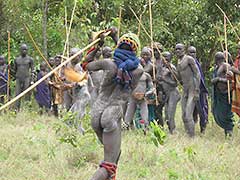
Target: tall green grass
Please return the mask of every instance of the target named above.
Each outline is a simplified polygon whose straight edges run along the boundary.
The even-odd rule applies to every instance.
[[[2,113],[0,117],[0,180],[87,180],[94,173],[103,157],[103,148],[96,138],[93,132],[89,127],[90,116],[87,116],[84,121],[84,127],[89,130],[84,136],[79,134],[76,129],[70,127],[63,122],[64,118],[58,119],[44,115],[41,116],[33,109],[27,107],[17,114],[10,112]],[[187,137],[184,131],[180,111],[178,107],[176,116],[177,130],[176,134],[172,135],[167,134],[164,144],[158,147],[151,141],[150,133],[145,136],[141,130],[127,131],[123,131],[122,136],[122,154],[120,159],[118,168],[117,179],[126,180],[220,180],[240,180],[240,133],[236,126],[234,130],[234,137],[230,140],[225,140],[224,134],[223,130],[218,127],[210,115],[208,127],[204,136],[200,135],[198,123],[196,126],[197,133],[195,138],[191,139]],[[74,146],[70,143],[72,140],[76,144]]]

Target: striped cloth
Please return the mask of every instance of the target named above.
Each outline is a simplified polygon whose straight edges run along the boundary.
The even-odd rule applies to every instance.
[[[232,112],[235,112],[240,118],[240,75],[235,74],[234,76],[233,83],[232,99]],[[239,55],[236,60],[234,64],[235,67],[238,68],[238,66],[240,59],[240,55]]]

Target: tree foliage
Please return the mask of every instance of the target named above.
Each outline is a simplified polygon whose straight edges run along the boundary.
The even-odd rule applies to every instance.
[[[239,34],[240,24],[239,20],[240,16],[240,2],[236,0],[152,0],[153,18],[153,26],[154,40],[161,42],[164,46],[165,50],[173,51],[176,43],[182,42],[188,45],[193,45],[197,47],[198,57],[202,62],[204,71],[208,72],[215,52],[221,49],[220,42],[224,43],[223,38],[224,33],[223,28],[223,15],[215,4],[217,3],[226,13]],[[67,23],[69,26],[72,10],[74,5],[74,1],[62,0],[44,0],[39,1],[31,0],[24,0],[6,1],[0,0],[0,53],[7,56],[7,31],[11,31],[11,42],[12,60],[18,53],[20,43],[26,42],[31,48],[31,54],[38,62],[41,61],[39,54],[35,50],[24,28],[24,24],[28,25],[32,34],[40,49],[44,49],[43,36],[43,7],[46,1],[47,1],[47,52],[48,56],[53,56],[62,52],[66,38],[65,17],[65,10],[67,10]],[[113,26],[118,26],[119,18],[119,11],[120,5],[123,9],[121,23],[121,34],[130,31],[137,33],[139,24],[128,7],[132,7],[138,16],[142,15],[142,23],[150,33],[149,16],[149,10],[148,1],[144,0],[130,1],[124,0],[122,1],[118,0],[114,1],[106,0],[77,0],[77,5],[70,36],[70,47],[77,46],[81,48],[88,43],[89,35],[91,31],[96,31]],[[230,26],[228,26],[228,44],[231,53],[235,56],[235,46],[238,40]],[[140,38],[143,46],[151,43],[148,37],[141,29]],[[218,28],[221,34],[219,38],[216,30]]]

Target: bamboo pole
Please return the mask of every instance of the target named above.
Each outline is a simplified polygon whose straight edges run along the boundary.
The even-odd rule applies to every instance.
[[[122,12],[122,8],[120,4],[119,15],[118,28],[118,39],[120,36],[120,30],[121,26]]]
[[[51,70],[53,70],[53,69],[46,58],[44,56],[40,49],[37,45],[34,39],[33,38],[31,33],[28,27],[26,27],[28,26],[24,24],[24,26],[33,44],[35,48],[38,52],[42,58],[46,63]],[[57,73],[55,72],[54,74],[59,81],[62,82],[62,81]]]
[[[64,49],[62,54],[65,56],[65,53],[67,49],[68,36],[68,32],[67,19],[67,8],[65,5],[65,28],[66,38],[64,46]],[[63,60],[64,59],[61,59],[61,63]]]
[[[215,4],[218,8],[223,14],[226,19],[232,28],[235,34],[238,39],[239,42],[240,40],[240,38],[234,27],[226,14],[221,7],[217,4]]]
[[[226,17],[224,14],[224,29],[225,43],[225,47],[226,55],[225,59],[227,64],[227,73],[229,69],[228,68],[228,52],[227,37],[227,26],[226,21]],[[228,79],[227,81],[228,95],[228,100],[229,104],[231,104],[231,100],[230,97],[231,99],[230,94],[230,83]]]
[[[97,39],[96,40],[89,44],[81,50],[79,51],[74,55],[67,59],[58,66],[51,71],[43,77],[33,84],[28,88],[17,96],[2,106],[0,107],[0,111],[1,111],[12,104],[25,95],[30,91],[33,89],[38,85],[49,77],[54,73],[71,61],[78,56],[91,47],[97,43],[102,39],[99,38]],[[106,32],[105,35],[106,36],[110,34],[110,30],[109,32]]]
[[[140,36],[141,28],[141,24],[140,24],[142,20],[142,15],[144,14],[141,14],[140,17],[138,27],[138,34],[137,32],[138,38]]]
[[[136,18],[143,29],[147,36],[151,39],[151,35],[149,34],[144,26],[141,22],[140,20],[134,11],[130,6],[129,8],[132,12],[133,14]]]
[[[11,41],[10,37],[10,33],[8,30],[8,74],[7,89],[7,101],[11,100],[10,99],[10,62],[11,64],[10,60],[11,56],[10,51],[10,41]]]
[[[72,25],[75,12],[77,3],[77,0],[74,1],[74,6],[72,11],[71,16],[69,27],[67,27],[67,10],[65,6],[65,19],[66,23],[65,21],[66,25],[65,23],[66,29],[66,39],[64,47],[63,55],[65,55],[65,51],[67,51],[67,57],[69,57],[69,39],[71,31],[71,29]]]
[[[221,35],[219,30],[217,26],[215,26],[217,33],[220,39],[220,43],[222,51],[224,51],[224,47],[221,41]]]
[[[42,58],[47,64],[52,71],[52,68],[47,59],[45,58],[40,49],[37,45],[32,36],[32,34],[31,34],[29,29],[25,23],[24,26],[31,40],[32,41],[35,48],[38,52]]]
[[[156,60],[154,56],[154,46],[153,35],[153,31],[152,16],[152,11],[151,4],[151,0],[149,0],[149,16],[150,26],[151,46],[152,51],[153,63],[153,74],[154,86],[155,96],[156,94],[155,99],[156,105],[160,104],[159,103],[157,97],[156,81],[156,70],[155,66],[156,64]]]
[[[181,84],[176,76],[176,75],[173,71],[171,66],[170,66],[166,60],[162,55],[159,49],[157,48],[156,48],[161,57],[161,58],[163,61],[165,65],[167,65],[168,68],[170,72],[179,85],[181,86]],[[132,12],[138,21],[145,33],[149,38],[150,40],[151,38],[150,34],[149,34],[144,26],[140,21],[140,20],[134,11],[131,7],[129,7]]]

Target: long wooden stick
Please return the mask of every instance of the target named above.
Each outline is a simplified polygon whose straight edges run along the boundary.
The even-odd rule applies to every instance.
[[[172,68],[166,60],[162,55],[159,49],[157,48],[156,48],[158,52],[160,55],[160,56],[164,63],[168,68],[170,72],[173,76],[174,78],[181,87],[181,84],[176,76],[177,75],[173,72]],[[134,11],[131,7],[129,7],[132,12],[138,21],[145,33],[149,38],[151,41],[151,36],[147,31],[143,24],[142,24],[140,20]]]
[[[224,47],[221,41],[221,35],[219,30],[217,26],[215,26],[217,33],[220,39],[220,43],[222,51],[224,51]]]
[[[153,35],[153,31],[152,16],[152,11],[151,4],[151,0],[149,0],[149,17],[150,27],[151,43],[152,54],[153,60],[153,74],[154,86],[155,96],[156,94],[155,99],[156,105],[158,105],[159,104],[157,96],[156,81],[156,71],[155,67],[156,63],[156,60],[154,56],[154,46]]]
[[[40,49],[37,45],[34,39],[33,38],[31,33],[29,29],[25,23],[24,26],[33,44],[35,48],[38,52],[42,58],[46,63],[51,70],[52,70],[52,68],[48,61],[44,56]]]
[[[215,26],[215,27],[217,31],[217,33],[219,37],[219,39],[221,39],[221,35],[219,30],[217,26]],[[222,51],[222,52],[226,51],[224,49],[224,47],[221,41],[220,42],[220,43]],[[233,63],[233,62],[232,61],[232,63]]]
[[[140,20],[140,22],[138,25],[138,34],[137,32],[138,38],[140,36],[141,28],[141,24],[140,23],[141,23],[142,19],[142,13],[140,16],[139,22]]]
[[[215,4],[218,8],[223,14],[226,19],[232,28],[235,34],[239,41],[240,41],[240,38],[234,27],[226,14],[221,7],[217,4]]]
[[[227,65],[227,73],[228,71],[228,52],[227,37],[227,26],[226,21],[226,17],[224,14],[224,31],[225,41],[225,45],[226,57],[225,57]],[[228,79],[227,81],[228,95],[228,99],[229,105],[231,103],[230,94],[230,83]]]
[[[151,39],[151,36],[147,31],[143,24],[142,24],[140,20],[132,8],[129,6],[129,8],[132,12],[133,14],[136,18],[143,29],[147,36]]]
[[[28,26],[24,24],[24,26],[33,44],[35,48],[38,52],[42,58],[46,63],[51,70],[53,70],[53,69],[46,58],[44,56],[40,49],[37,45],[34,39],[33,38],[31,33],[28,27],[26,27]],[[62,81],[57,73],[55,72],[54,74],[59,81],[62,82]]]
[[[69,57],[69,39],[71,31],[71,29],[72,25],[75,12],[77,3],[77,0],[75,0],[74,3],[74,5],[71,16],[69,27],[67,27],[67,21],[66,24],[66,29],[69,29],[65,31],[67,31],[66,40],[65,42],[63,55],[64,55],[66,50],[67,52],[67,57]],[[67,12],[66,9],[65,11]]]
[[[67,47],[68,37],[68,32],[67,19],[67,8],[65,5],[65,28],[66,38],[64,46],[64,49],[62,54],[65,56],[65,52],[66,52],[68,45]],[[61,63],[63,60],[64,59],[61,59]]]
[[[11,100],[10,99],[10,62],[11,64],[10,60],[11,56],[10,51],[10,41],[11,41],[10,37],[10,33],[8,30],[8,74],[7,89],[7,101]]]
[[[122,8],[120,4],[119,14],[118,27],[118,39],[120,36],[121,25],[122,13]]]
[[[97,43],[102,39],[99,38],[97,39],[91,43],[89,44],[81,50],[79,51],[74,55],[69,58],[63,62],[58,66],[51,71],[43,77],[33,84],[28,88],[17,96],[10,101],[5,104],[4,105],[0,107],[0,111],[4,109],[12,104],[25,95],[30,91],[36,87],[38,85],[49,77],[54,73],[71,61],[78,56],[91,47]],[[106,36],[110,34],[110,30],[109,32],[105,33],[105,37]]]

